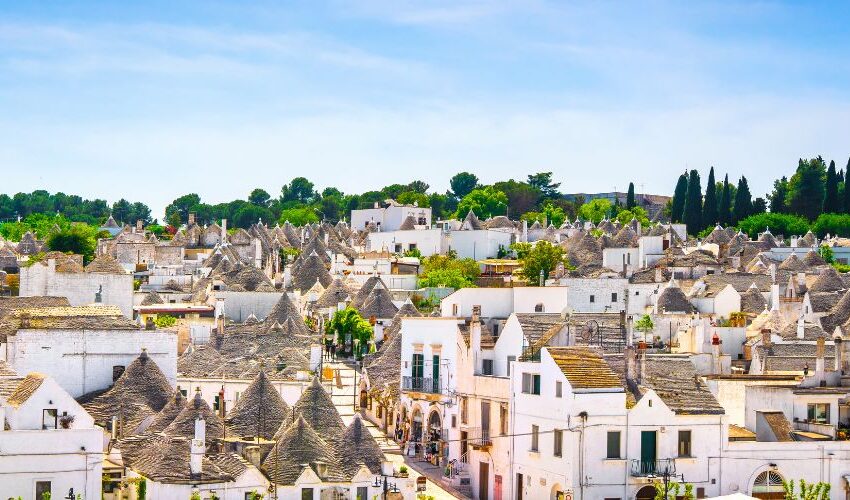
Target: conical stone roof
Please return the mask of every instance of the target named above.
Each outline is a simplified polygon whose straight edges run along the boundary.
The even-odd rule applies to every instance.
[[[265,371],[261,369],[250,385],[245,390],[237,402],[229,412],[225,420],[225,427],[228,436],[255,437],[271,440],[289,414],[290,409],[268,378]]]

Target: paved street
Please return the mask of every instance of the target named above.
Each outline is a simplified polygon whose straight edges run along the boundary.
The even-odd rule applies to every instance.
[[[341,374],[341,386],[333,385],[332,399],[347,426],[354,418],[355,384],[355,371],[349,366],[342,363],[331,363],[330,366],[335,369],[339,369]],[[362,420],[397,470],[403,464],[407,464],[410,476],[414,480],[421,475],[415,469],[413,463],[407,461],[407,457],[403,456],[397,444],[386,436],[381,430],[365,418]],[[453,499],[458,497],[445,490],[438,484],[429,479],[427,483],[426,494],[438,499]],[[361,375],[357,372],[357,382]]]

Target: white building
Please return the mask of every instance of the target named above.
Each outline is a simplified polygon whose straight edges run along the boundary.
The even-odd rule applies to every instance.
[[[569,288],[560,286],[542,287],[488,288],[466,288],[458,290],[441,301],[441,315],[445,317],[471,317],[475,306],[480,306],[481,317],[506,319],[513,313],[554,312],[561,313],[568,307],[568,298]]]
[[[371,224],[374,224],[379,231],[394,231],[398,230],[409,216],[414,217],[416,227],[423,227],[427,228],[431,226],[431,208],[427,207],[420,207],[412,205],[400,205],[394,201],[385,207],[380,207],[377,202],[374,208],[356,210],[352,210],[351,215],[351,226],[352,230],[360,230],[364,229]]]
[[[147,349],[148,355],[157,362],[169,381],[173,386],[176,376],[177,342],[175,332],[155,329],[143,329],[124,317],[116,306],[82,306],[78,307],[53,307],[17,309],[5,318],[8,329],[4,337],[0,337],[0,358],[20,373],[39,372],[52,376],[73,398],[110,387],[142,350]]]
[[[3,497],[31,499],[41,499],[46,492],[54,498],[80,495],[84,498],[100,498],[103,454],[103,431],[95,426],[92,417],[51,377],[38,373],[31,373],[24,378],[0,362],[0,421],[5,424],[0,426],[0,489]]]

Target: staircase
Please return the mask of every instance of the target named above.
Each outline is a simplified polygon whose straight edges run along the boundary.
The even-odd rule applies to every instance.
[[[458,460],[454,462],[448,470],[448,476],[444,477],[442,481],[445,485],[458,493],[463,495],[468,498],[472,498],[473,493],[472,489],[468,463],[468,451]]]

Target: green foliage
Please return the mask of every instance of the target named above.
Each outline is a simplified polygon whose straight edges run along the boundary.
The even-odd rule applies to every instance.
[[[188,500],[202,500],[202,498],[199,492],[195,491],[193,491],[190,496],[190,499]]]
[[[368,351],[368,344],[373,335],[373,329],[371,324],[359,314],[357,310],[351,307],[336,312],[326,326],[326,333],[336,336],[338,345],[344,345],[351,341],[352,351],[358,358]]]
[[[560,263],[565,263],[565,252],[563,248],[544,240],[539,240],[529,249],[522,252],[521,258],[518,251],[518,258],[522,266],[522,274],[528,282],[535,285],[539,284],[541,273],[545,281],[556,267]]]
[[[773,191],[768,196],[770,203],[770,211],[774,213],[788,213],[788,187],[789,183],[787,177],[784,176],[774,181]]]
[[[480,269],[478,263],[470,258],[458,259],[451,255],[435,255],[425,258],[422,262],[422,273],[419,280],[420,287],[435,287],[444,286],[456,289],[474,287],[476,278],[480,275]]]
[[[288,184],[283,186],[281,190],[281,202],[293,201],[303,204],[312,204],[318,197],[318,193],[315,191],[313,183],[303,177],[296,177]]]
[[[66,253],[82,254],[85,264],[93,260],[97,245],[97,241],[98,237],[105,237],[109,235],[101,232],[94,227],[81,223],[75,223],[68,228],[53,233],[49,235],[46,242],[47,246],[50,250]]]
[[[684,209],[687,192],[688,182],[688,177],[687,172],[680,175],[677,182],[672,200],[670,217],[673,222],[681,222],[682,220]]]
[[[645,333],[654,330],[654,324],[650,315],[644,314],[639,320],[635,322],[634,327],[637,331]]]
[[[423,193],[412,191],[406,191],[397,196],[397,202],[408,205],[416,205],[420,207],[430,207],[430,199],[428,195]]]
[[[537,188],[528,184],[510,179],[507,181],[497,182],[492,186],[497,190],[503,192],[507,197],[507,213],[514,218],[526,212],[535,210],[542,195],[541,191]]]
[[[802,479],[799,482],[799,489],[795,488],[795,480],[787,481],[783,479],[783,486],[785,490],[785,500],[829,500],[830,496],[829,493],[831,488],[830,484],[823,482],[809,483]]]
[[[726,174],[724,178],[720,199],[720,203],[718,209],[718,219],[721,224],[725,226],[732,223],[732,201],[733,197],[731,184],[728,181],[728,174]]]
[[[632,219],[637,219],[640,224],[646,228],[649,224],[648,214],[644,208],[636,206],[632,209],[624,209],[619,211],[616,216],[615,219],[622,224],[626,224],[630,223]]]
[[[732,223],[736,223],[748,217],[753,214],[752,197],[748,185],[747,180],[743,175],[739,180],[736,190],[734,205],[732,212]]]
[[[850,212],[850,159],[848,159],[847,167],[845,169],[844,174],[845,176],[843,180],[843,189],[841,193],[842,202],[840,207],[846,212]]]
[[[264,496],[264,495],[260,493],[255,490],[252,490],[252,491],[248,493],[248,500],[263,500]]]
[[[825,192],[826,168],[823,158],[819,157],[808,160],[799,159],[796,173],[789,179],[788,192],[788,203],[790,212],[805,217],[810,220],[814,219],[822,212]]]
[[[712,227],[719,221],[718,216],[718,210],[716,185],[714,167],[712,166],[710,170],[706,185],[706,191],[703,205],[702,224],[705,227]]]
[[[20,192],[12,196],[0,193],[0,220],[13,220],[18,217],[25,218],[31,214],[47,214],[51,215],[59,214],[72,221],[97,225],[103,222],[110,214],[110,207],[104,199],[85,199],[76,195],[70,195],[60,192],[52,194],[44,190],[37,190],[30,193],[24,193]],[[138,218],[150,223],[150,210],[145,204],[137,202],[133,203],[123,200],[116,203],[120,210],[125,210],[124,216],[130,221],[134,222]]]
[[[279,219],[279,223],[282,224],[288,221],[292,224],[298,226],[319,222],[319,217],[316,212],[312,207],[307,206],[305,207],[296,207],[282,210]]]
[[[610,201],[606,199],[598,198],[586,203],[579,208],[578,213],[578,217],[583,220],[592,222],[597,225],[603,218],[610,214],[612,209],[612,205]]]
[[[850,236],[850,215],[846,214],[829,213],[825,213],[818,216],[811,226],[812,231],[822,238],[827,234],[845,237]]]
[[[460,172],[452,177],[450,180],[450,186],[454,196],[460,199],[464,198],[465,196],[478,187],[478,177],[472,173],[466,172]]]
[[[682,222],[685,223],[690,234],[696,234],[703,229],[702,222],[702,194],[700,177],[697,170],[693,169],[689,173],[688,184],[683,211]]]
[[[830,163],[826,173],[824,192],[824,197],[822,211],[825,213],[835,213],[840,212],[841,206],[839,196],[839,176],[836,170],[834,159]]]
[[[819,255],[828,263],[833,265],[834,261],[834,253],[831,247],[827,245],[821,245],[818,250]]]
[[[147,226],[146,225],[145,229],[155,235],[159,238],[166,232],[166,228],[164,226],[157,224],[151,224]]]
[[[154,322],[158,328],[166,328],[174,326],[177,322],[177,319],[173,316],[166,314],[158,315]]]
[[[249,203],[261,207],[268,207],[271,198],[270,194],[266,191],[260,188],[255,188],[250,194],[248,198]]]
[[[560,197],[560,194],[558,190],[560,183],[556,183],[552,182],[552,172],[542,172],[527,176],[527,184],[533,188],[539,191],[544,198],[553,198]]]
[[[281,265],[284,266],[294,261],[298,256],[301,253],[299,249],[290,247],[288,248],[283,248],[279,250],[279,254],[281,261]]]
[[[137,496],[138,500],[146,500],[147,485],[146,480],[143,476],[139,481],[137,487]]]
[[[403,256],[406,257],[411,257],[420,258],[422,257],[421,252],[418,248],[413,248],[415,249],[410,249],[404,252]]]
[[[747,234],[752,238],[756,238],[760,232],[770,229],[771,233],[775,235],[781,234],[786,236],[804,234],[808,231],[809,225],[806,219],[795,215],[787,214],[763,213],[752,215],[740,221],[737,226],[743,232]]]
[[[521,216],[521,220],[528,220],[529,222],[538,221],[542,224],[546,225],[551,224],[556,227],[560,227],[566,219],[566,214],[562,208],[547,201],[541,208],[541,212],[526,212]]]
[[[457,217],[463,220],[471,209],[479,218],[488,218],[506,213],[508,199],[505,193],[498,190],[491,186],[484,186],[486,187],[474,189],[459,202],[457,210]]]
[[[626,209],[630,210],[636,206],[635,193],[634,183],[630,182],[627,192],[626,201]]]
[[[72,225],[72,221],[61,215],[35,213],[27,216],[20,222],[7,222],[0,225],[0,233],[5,238],[12,241],[19,241],[22,236],[27,232],[32,232],[40,239],[46,239],[55,229],[58,226],[60,230],[69,229]]]

